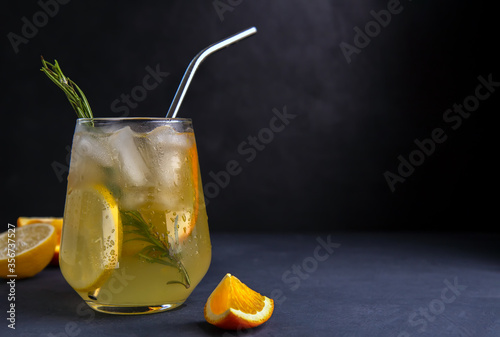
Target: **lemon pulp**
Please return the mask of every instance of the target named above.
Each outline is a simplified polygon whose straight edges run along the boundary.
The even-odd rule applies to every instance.
[[[19,278],[25,278],[34,276],[45,268],[49,263],[53,256],[56,244],[56,231],[54,227],[48,224],[38,223],[25,227],[19,227],[12,229],[0,234],[0,277],[4,278],[8,275],[15,275]]]
[[[119,268],[119,259],[121,247],[121,237],[122,233],[118,207],[110,191],[101,185],[94,185],[88,188],[69,191],[67,198],[67,209],[69,213],[65,214],[65,220],[63,228],[60,252],[60,265],[61,271],[66,279],[75,290],[83,292],[92,292],[99,288],[107,279],[115,268]]]

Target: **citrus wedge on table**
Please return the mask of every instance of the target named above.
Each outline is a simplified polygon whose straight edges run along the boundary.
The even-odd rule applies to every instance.
[[[60,256],[60,265],[61,271],[68,282],[75,290],[83,292],[90,292],[100,287],[108,278],[113,270],[118,267],[122,237],[122,232],[118,206],[111,192],[105,186],[97,184],[86,188],[70,190],[67,197],[65,219]]]
[[[0,234],[0,276],[6,278],[10,275],[15,275],[19,279],[31,277],[37,274],[45,268],[50,262],[53,256],[56,244],[56,231],[54,227],[48,224],[38,223],[24,227],[12,228]]]
[[[51,225],[55,227],[56,233],[56,245],[53,257],[50,263],[52,265],[59,265],[59,257],[60,243],[63,221],[63,217],[19,217],[17,221],[17,226],[20,227],[37,223],[46,223]]]
[[[208,299],[204,309],[204,315],[207,322],[221,328],[231,330],[236,330],[250,328],[258,326],[267,321],[272,315],[274,308],[274,302],[273,300],[254,291],[244,284],[237,278],[228,273],[222,280],[211,294]]]

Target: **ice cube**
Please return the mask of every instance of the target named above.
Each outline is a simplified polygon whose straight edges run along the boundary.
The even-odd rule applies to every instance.
[[[109,167],[113,165],[113,161],[110,155],[108,145],[106,141],[100,137],[95,137],[94,135],[87,133],[76,133],[73,140],[73,150],[71,160],[75,162],[75,163],[81,160],[85,160],[87,157],[92,159],[102,166]]]
[[[188,148],[190,144],[189,143],[189,139],[186,133],[180,133],[168,125],[163,125],[156,128],[150,132],[146,134],[151,143],[155,145],[171,146],[183,148]]]
[[[190,138],[184,133],[178,133],[168,125],[164,125],[156,128],[147,135],[150,151],[154,157],[154,173],[155,177],[161,186],[165,186],[171,188],[179,186],[183,168],[190,145]]]
[[[131,210],[135,210],[143,206],[148,201],[148,197],[150,193],[148,189],[143,187],[126,187],[128,188],[123,188],[121,197],[120,202],[120,206],[124,209]]]
[[[141,186],[146,185],[149,172],[148,166],[147,166],[141,153],[137,147],[135,140],[136,134],[129,126],[127,126],[115,132],[108,138],[111,145],[116,152],[116,154],[122,176],[125,180],[125,184],[133,186]]]

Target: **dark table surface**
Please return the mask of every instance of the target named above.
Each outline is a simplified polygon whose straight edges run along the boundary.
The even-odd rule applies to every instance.
[[[0,336],[225,336],[297,336],[386,337],[433,336],[500,337],[500,236],[491,234],[364,233],[279,234],[236,234],[212,233],[213,254],[212,263],[206,276],[181,308],[157,314],[137,316],[117,316],[91,311],[64,280],[58,268],[49,267],[31,279],[17,281],[15,291],[15,330],[8,328],[7,282],[2,280],[0,302],[3,315]],[[211,292],[226,273],[231,273],[255,290],[275,300],[275,311],[270,320],[260,327],[245,331],[223,331],[206,323],[203,316],[203,307]]]

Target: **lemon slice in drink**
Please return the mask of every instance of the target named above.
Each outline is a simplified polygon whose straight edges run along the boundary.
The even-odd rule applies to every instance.
[[[67,198],[60,254],[60,267],[65,278],[76,291],[83,292],[91,292],[100,287],[109,277],[114,269],[118,268],[122,242],[122,232],[118,206],[112,194],[105,186],[96,184],[90,187],[76,189],[69,191]]]

